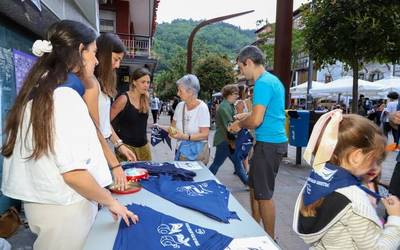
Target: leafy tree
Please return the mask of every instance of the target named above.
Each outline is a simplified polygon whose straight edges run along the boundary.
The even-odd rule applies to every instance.
[[[209,99],[214,91],[218,91],[227,84],[231,84],[235,82],[234,71],[233,69],[234,65],[230,62],[226,56],[222,56],[217,54],[208,54],[207,56],[201,59],[197,64],[195,68],[195,73],[199,79],[201,87],[200,98],[205,99]]]
[[[379,56],[378,60],[383,63],[390,62],[394,65],[400,63],[400,43],[399,45],[400,39],[400,16],[399,7],[395,8],[387,8],[387,17],[384,21],[385,23],[381,25],[392,29],[391,35],[385,38],[387,38],[385,47],[383,53]]]
[[[172,71],[170,71],[164,70],[159,72],[155,75],[154,82],[156,87],[155,87],[157,95],[163,100],[169,100],[173,98],[176,94],[176,90],[175,83],[176,79],[177,79]]]
[[[266,57],[266,66],[269,70],[273,68],[274,60],[274,44],[275,28],[275,24],[269,24],[267,19],[264,24],[266,25],[270,25],[271,27],[271,32],[266,32],[259,35],[259,39],[261,40],[261,44],[257,46],[264,52],[264,53]],[[257,22],[258,26],[262,20],[258,20]]]
[[[275,28],[275,24],[269,24],[266,20],[266,25],[270,25],[271,27],[271,32],[267,32],[260,35],[260,40],[261,38],[263,42],[259,47],[264,53],[266,56],[266,64],[267,68],[272,69],[274,64],[274,46]],[[292,42],[291,49],[292,47],[291,55],[292,65],[295,65],[297,60],[297,56],[302,52],[304,51],[304,36],[302,30],[298,29],[293,29],[292,32]],[[261,20],[256,21],[259,22],[263,20]]]
[[[176,53],[172,57],[165,66],[163,70],[158,70],[155,74],[155,88],[158,95],[163,99],[172,99],[172,97],[176,95],[176,81],[186,74],[186,58],[187,53],[184,49],[180,47],[176,49]],[[202,44],[195,40],[194,47],[196,48],[193,52],[193,63],[195,66],[197,62],[208,55],[210,53],[206,47]]]
[[[244,30],[226,23],[217,23],[204,28],[196,35],[193,46],[193,60],[194,72],[200,78],[201,88],[200,98],[209,99],[213,90],[219,91],[223,85],[234,82],[233,71],[233,65],[229,62],[235,58],[240,48],[251,43],[255,40],[255,35],[253,30]],[[186,49],[188,37],[193,29],[200,21],[178,19],[168,23],[162,23],[157,26],[157,31],[154,42],[154,47],[158,60],[158,64],[154,78],[155,88],[158,95],[162,99],[171,99],[176,93],[176,81],[185,74],[186,64]],[[208,71],[212,73],[207,75]]]
[[[306,47],[318,65],[334,64],[336,60],[342,61],[353,69],[353,95],[352,110],[355,114],[358,110],[358,74],[360,66],[363,62],[380,61],[388,61],[392,62],[400,57],[398,46],[400,42],[399,30],[400,24],[400,2],[396,0],[314,0],[312,7],[304,11],[304,22],[305,26],[304,31]]]
[[[305,48],[304,45],[305,41],[304,40],[304,34],[302,30],[300,29],[293,29],[292,32],[292,47],[291,45],[292,51],[292,65],[295,65],[297,58],[297,57],[302,51],[303,53]]]
[[[176,81],[180,78],[185,74],[186,64],[186,52],[180,47],[174,57],[170,60],[169,65],[166,69],[157,72],[154,78],[155,88],[158,95],[161,99],[167,99],[165,100],[172,99],[176,94]]]
[[[234,60],[238,51],[244,46],[252,43],[255,39],[254,30],[243,30],[233,25],[222,22],[202,28],[196,35],[193,47],[193,62],[197,61],[195,56],[199,55],[198,58],[205,56],[208,53],[218,53],[227,55],[229,59]],[[157,56],[158,62],[156,72],[169,69],[170,67],[170,63],[175,57],[178,52],[182,49],[186,50],[187,41],[192,30],[200,21],[177,19],[169,23],[162,23],[157,25],[157,30],[154,39],[154,50]]]

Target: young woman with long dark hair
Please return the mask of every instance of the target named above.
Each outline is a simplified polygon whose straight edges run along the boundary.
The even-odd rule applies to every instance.
[[[118,136],[113,129],[110,122],[110,115],[111,101],[116,95],[116,71],[119,67],[126,50],[122,42],[117,35],[110,33],[103,33],[96,39],[97,47],[96,56],[100,62],[95,68],[94,75],[90,76],[85,79],[86,89],[84,99],[88,107],[91,116],[98,129],[97,133],[102,146],[103,151],[114,178],[115,186],[122,190],[126,189],[127,180],[121,165],[113,152],[114,150],[122,154],[128,161],[136,161],[136,156],[123,142]]]
[[[95,128],[82,97],[85,89],[80,79],[92,74],[95,66],[98,62],[96,58],[96,34],[92,29],[76,21],[64,20],[52,25],[47,32],[47,40],[39,40],[34,43],[33,52],[40,57],[30,71],[19,93],[6,121],[5,138],[1,153],[4,157],[2,187],[3,194],[23,201],[25,214],[32,232],[38,235],[33,249],[82,249],[87,236],[98,210],[98,202],[108,208],[114,217],[121,216],[128,225],[131,219],[134,223],[139,219],[124,206],[117,202],[104,187],[111,183],[111,176],[98,139]]]

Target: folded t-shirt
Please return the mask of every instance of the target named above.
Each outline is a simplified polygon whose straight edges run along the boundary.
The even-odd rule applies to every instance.
[[[139,222],[128,227],[123,220],[121,220],[117,236],[114,243],[113,250],[130,250],[175,249],[213,249],[217,250],[224,249],[230,244],[232,238],[221,234],[213,230],[201,227],[158,212],[148,207],[134,204],[127,206],[129,210],[133,212],[139,216]]]
[[[228,206],[229,197],[230,193],[224,185],[219,184],[214,180],[210,180],[199,182],[178,181],[174,181],[168,176],[160,176],[159,178],[155,177],[152,177],[147,180],[141,181],[142,186],[149,191],[178,205],[198,211],[209,217],[224,223],[229,223],[229,219],[240,219],[235,212],[229,211]]]

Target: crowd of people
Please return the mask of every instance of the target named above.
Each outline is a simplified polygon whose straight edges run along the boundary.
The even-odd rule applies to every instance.
[[[5,195],[22,201],[30,229],[38,236],[34,244],[34,249],[82,249],[100,205],[105,206],[115,218],[121,217],[127,225],[141,221],[138,217],[112,197],[107,188],[110,184],[123,191],[128,185],[120,161],[150,161],[152,157],[146,132],[150,112],[155,127],[161,110],[169,114],[172,124],[164,130],[177,141],[174,160],[196,160],[208,164],[210,149],[208,141],[211,123],[210,112],[206,103],[198,98],[201,84],[194,74],[186,74],[176,81],[178,97],[168,104],[162,104],[155,93],[149,94],[150,72],[142,67],[132,72],[129,91],[117,94],[115,73],[126,51],[118,36],[106,33],[97,37],[95,32],[85,25],[75,21],[63,20],[49,27],[46,39],[35,43],[33,48],[40,56],[28,75],[6,122],[4,143],[1,151],[4,158],[2,191]],[[376,184],[385,154],[386,139],[383,132],[375,123],[360,115],[346,114],[340,109],[335,109],[321,117],[315,126],[303,157],[313,169],[298,197],[294,213],[293,229],[312,249],[396,249],[400,244],[400,212],[399,189],[400,163],[396,166],[389,191],[395,195],[384,195]],[[285,125],[285,89],[279,78],[265,70],[265,55],[256,46],[246,46],[238,53],[237,62],[241,73],[253,86],[226,85],[221,89],[222,99],[215,111],[216,130],[213,142],[217,152],[209,168],[214,175],[227,157],[232,161],[236,174],[249,191],[252,216],[275,240],[275,207],[273,198],[279,166],[288,149]],[[375,109],[385,117],[384,123],[400,124],[400,113],[395,95],[385,108]],[[247,156],[240,154],[237,141],[243,130],[255,139]],[[383,202],[388,217],[379,218],[376,211],[376,202]]]
[[[360,97],[359,110],[359,114],[366,117],[371,120],[375,122],[377,126],[381,128],[386,138],[388,138],[389,133],[391,132],[393,137],[393,141],[396,145],[396,150],[398,143],[399,138],[398,135],[398,126],[393,126],[390,121],[389,116],[393,113],[400,109],[399,103],[398,102],[399,98],[399,94],[396,92],[389,92],[386,100],[381,99],[372,101],[362,95]]]

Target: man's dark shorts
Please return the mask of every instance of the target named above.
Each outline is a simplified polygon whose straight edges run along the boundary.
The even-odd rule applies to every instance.
[[[275,183],[275,179],[277,175],[279,167],[283,157],[287,152],[287,143],[270,143],[257,141],[255,146],[253,155],[250,162],[249,181],[249,186],[254,190],[255,200],[271,200],[274,192]]]

